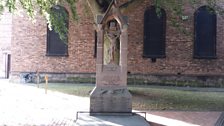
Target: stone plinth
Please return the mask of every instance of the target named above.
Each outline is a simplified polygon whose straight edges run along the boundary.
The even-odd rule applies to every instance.
[[[117,116],[119,115],[113,116],[90,116],[87,114],[79,114],[79,116],[77,120],[76,121],[75,126],[150,126],[150,125],[144,118],[139,115],[123,116],[124,115]]]
[[[131,95],[127,89],[127,88],[114,89],[110,88],[102,88],[96,87],[92,93],[91,95],[90,102],[90,112],[92,112],[91,115],[94,115],[99,113],[97,112],[102,113],[118,112],[125,114],[125,113],[127,114],[132,111],[132,104]],[[95,113],[96,112],[98,113]]]

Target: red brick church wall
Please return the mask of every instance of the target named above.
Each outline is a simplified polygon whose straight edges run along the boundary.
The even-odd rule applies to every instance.
[[[47,26],[45,21],[40,16],[33,25],[26,16],[21,17],[17,16],[13,16],[12,45],[12,79],[17,77],[22,72],[33,72],[37,71],[44,73],[61,73],[65,74],[68,73],[72,74],[77,73],[95,73],[94,45],[95,38],[94,37],[94,18],[84,13],[85,8],[81,6],[79,1],[78,12],[80,18],[78,22],[74,21],[70,18],[69,25],[69,38],[68,45],[69,57],[58,57],[46,56],[46,43]],[[192,54],[194,46],[193,43],[194,24],[193,20],[194,10],[186,5],[185,10],[190,16],[188,20],[184,22],[184,26],[190,29],[190,36],[187,36],[181,33],[177,29],[170,26],[170,14],[167,10],[166,46],[166,58],[157,59],[156,62],[151,62],[151,59],[141,57],[143,54],[143,39],[144,17],[144,10],[151,5],[149,0],[140,0],[142,1],[123,10],[124,15],[128,15],[129,24],[128,33],[129,37],[128,46],[128,71],[132,74],[159,75],[175,76],[180,74],[186,76],[224,76],[224,58],[223,27],[224,21],[218,14],[217,19],[217,59],[194,59]]]

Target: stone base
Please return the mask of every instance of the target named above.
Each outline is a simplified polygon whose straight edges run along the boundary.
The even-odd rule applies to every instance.
[[[98,115],[101,113],[111,113],[111,115],[113,115],[117,113],[123,113],[123,114],[127,113],[127,114],[132,112],[132,101],[131,99],[132,97],[127,88],[103,88],[95,87],[91,94],[90,99],[90,115]]]
[[[78,118],[75,123],[75,126],[150,126],[150,124],[142,117],[138,115],[128,116],[89,116],[89,114],[80,114]]]

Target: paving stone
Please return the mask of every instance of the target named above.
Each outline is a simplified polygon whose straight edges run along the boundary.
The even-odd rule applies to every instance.
[[[40,89],[33,87],[25,85],[17,84],[12,84],[5,82],[7,81],[0,80],[0,125],[11,126],[35,126],[33,125],[42,126],[68,126],[73,125],[76,118],[76,111],[85,111],[89,109],[89,98],[78,97],[61,93],[49,91],[46,95],[44,89]]]

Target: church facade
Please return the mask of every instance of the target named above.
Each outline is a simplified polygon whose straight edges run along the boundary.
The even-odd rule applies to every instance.
[[[162,7],[160,16],[157,16],[156,9],[152,4],[150,0],[142,0],[121,11],[126,16],[128,21],[128,63],[127,67],[128,75],[128,83],[133,84],[167,84],[195,86],[195,85],[204,86],[224,86],[224,33],[224,20],[221,15],[217,14],[212,7],[205,4],[198,5],[193,9],[186,5],[184,12],[186,16],[179,17],[181,21],[180,28],[172,26],[171,12]],[[54,8],[57,10],[64,10],[69,16],[69,20],[65,21],[69,30],[66,42],[62,42],[54,31],[50,31],[45,20],[41,17],[37,17],[36,22],[32,23],[26,16],[12,16],[12,22],[11,58],[11,63],[10,80],[16,82],[21,82],[26,74],[30,73],[39,74],[42,81],[45,75],[49,75],[49,81],[60,82],[88,82],[95,83],[96,59],[97,32],[95,29],[95,20],[97,18],[90,13],[83,13],[87,10],[80,0],[77,4],[79,19],[77,22],[71,19],[71,13],[67,7],[61,5]],[[183,27],[186,31],[182,30]]]

